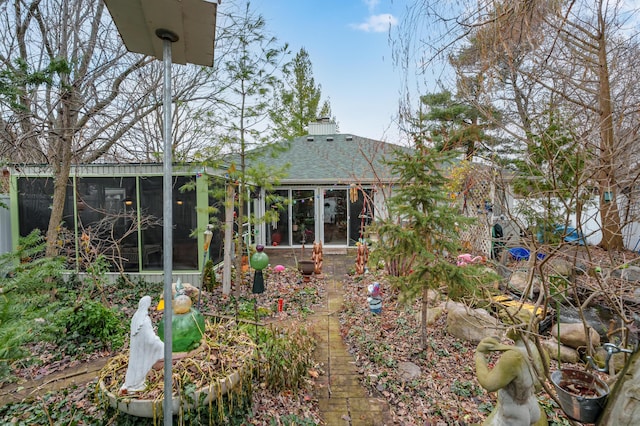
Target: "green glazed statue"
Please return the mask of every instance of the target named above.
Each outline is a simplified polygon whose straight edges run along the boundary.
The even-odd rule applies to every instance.
[[[548,362],[548,358],[539,354],[534,345],[530,345],[533,360],[530,359],[527,349],[519,334],[509,336],[514,339],[516,345],[505,345],[493,337],[484,338],[478,345],[475,356],[477,378],[481,386],[490,392],[497,392],[497,405],[482,425],[487,426],[544,426],[548,424],[546,414],[536,398],[536,393],[541,387],[531,363],[532,361],[541,369],[544,362]],[[486,356],[493,352],[502,352],[501,356],[492,369],[489,368]]]

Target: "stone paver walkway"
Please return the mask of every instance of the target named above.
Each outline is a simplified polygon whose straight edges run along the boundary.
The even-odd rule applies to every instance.
[[[356,255],[324,255],[322,277],[313,280],[322,280],[325,287],[327,300],[322,308],[315,308],[315,313],[310,319],[313,334],[318,340],[314,357],[324,368],[325,374],[318,379],[319,386],[316,392],[323,421],[329,426],[376,426],[391,425],[388,404],[384,399],[369,396],[367,391],[360,383],[361,376],[357,371],[354,357],[349,353],[340,333],[339,313],[343,302],[344,287],[341,279],[353,265]],[[280,256],[276,253],[269,253],[271,264],[281,263],[294,268],[296,263],[290,264],[294,257]]]
[[[361,375],[357,372],[354,358],[348,351],[341,337],[338,313],[343,302],[342,283],[327,277],[328,302],[326,312],[318,312],[313,319],[313,330],[318,339],[315,355],[316,360],[324,365],[325,375],[320,378],[320,386],[317,391],[317,396],[322,417],[326,424],[332,426],[360,426],[383,425],[388,424],[388,408],[385,400],[368,396],[367,392],[360,383]]]

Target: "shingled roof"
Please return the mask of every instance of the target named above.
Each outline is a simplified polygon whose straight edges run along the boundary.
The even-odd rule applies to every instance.
[[[270,166],[279,167],[289,163],[288,176],[281,180],[281,184],[290,184],[335,183],[339,184],[360,183],[391,182],[392,178],[390,170],[383,160],[393,158],[392,154],[395,149],[405,150],[405,147],[348,134],[312,134],[298,137],[281,145],[286,148],[274,158],[255,156],[253,161],[260,161],[265,162]]]

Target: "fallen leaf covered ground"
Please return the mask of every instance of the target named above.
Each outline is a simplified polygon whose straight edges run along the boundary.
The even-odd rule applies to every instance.
[[[427,348],[422,351],[420,341],[420,303],[404,304],[399,302],[397,293],[382,274],[365,274],[344,276],[344,306],[340,316],[343,337],[355,359],[364,385],[371,395],[380,395],[387,399],[391,408],[391,417],[396,425],[467,425],[481,423],[492,410],[496,402],[496,393],[489,393],[480,386],[476,378],[474,357],[476,346],[456,338],[446,332],[446,312],[427,328],[428,342]],[[602,307],[607,306],[607,297],[632,297],[637,285],[607,276],[605,280],[586,273],[574,278],[577,286],[587,292],[600,291],[603,296],[597,297],[592,302]],[[603,271],[609,270],[611,265],[623,264],[621,257],[628,262],[637,258],[637,254],[629,252],[621,253],[615,260],[611,254],[595,247],[590,247],[589,262],[583,257],[585,272],[598,266]],[[537,394],[551,425],[567,425],[571,422],[544,390]],[[380,315],[370,313],[367,301],[367,286],[377,280],[382,288],[383,307]],[[416,378],[406,378],[399,364],[408,362],[420,367],[420,375]],[[584,365],[563,363],[563,368],[572,368],[583,371],[588,368]],[[525,264],[510,260],[507,265],[511,270],[522,268]],[[589,370],[604,380],[609,380],[608,375]],[[558,368],[557,361],[552,361],[551,369]]]
[[[393,425],[466,425],[482,422],[495,404],[495,393],[488,393],[480,387],[475,376],[473,358],[476,346],[456,339],[446,333],[444,316],[428,327],[428,348],[421,350],[418,318],[419,304],[403,305],[398,302],[397,295],[382,275],[367,274],[333,277],[344,282],[344,307],[340,315],[341,331],[362,377],[361,383],[371,395],[384,397],[389,403]],[[322,279],[305,283],[298,272],[290,268],[282,272],[265,269],[266,291],[259,295],[251,295],[251,277],[247,276],[246,284],[229,296],[223,295],[220,286],[211,292],[202,292],[201,310],[204,314],[253,321],[257,316],[261,323],[282,324],[292,321],[303,322],[324,299],[325,291]],[[42,393],[25,403],[0,407],[0,424],[30,425],[35,424],[145,424],[125,422],[112,411],[107,410],[95,397],[96,380],[83,385],[55,392]],[[300,389],[274,393],[258,382],[254,383],[251,404],[252,409],[241,425],[305,425],[322,424],[317,402],[313,397],[314,378],[322,374],[322,366],[316,366]],[[22,383],[66,371],[72,371],[89,360],[117,355],[104,350],[68,351],[40,342],[31,346],[32,360],[14,364],[12,374]],[[125,318],[131,318],[142,295],[132,287],[106,293],[108,303],[119,307]],[[366,299],[368,285],[375,280],[382,284],[383,308],[381,315],[370,314]],[[567,419],[543,391],[538,395],[552,424],[568,424]],[[417,378],[407,379],[399,365],[407,362],[417,365],[421,373]],[[162,313],[153,312],[153,319],[156,324]],[[593,278],[586,275],[582,278],[587,283],[593,283]],[[33,422],[33,418],[48,419],[43,423]],[[278,309],[278,301],[282,299],[282,311]],[[158,301],[159,293],[154,296],[154,301]]]
[[[201,293],[200,309],[206,317],[237,318],[241,322],[255,322],[257,313],[259,323],[277,326],[304,320],[323,299],[324,287],[315,281],[304,283],[299,272],[290,268],[279,273],[269,269],[264,271],[267,284],[264,293],[256,295],[251,293],[252,276],[246,275],[245,283],[238,291],[234,288],[231,295],[224,295],[219,285],[213,291]],[[152,419],[137,419],[126,416],[107,408],[97,397],[97,379],[80,386],[70,386],[61,391],[34,393],[34,397],[22,403],[0,406],[0,424],[23,425],[54,424],[103,425],[154,424]],[[317,402],[313,397],[313,375],[317,376],[319,369],[313,368],[307,378],[299,389],[274,392],[257,380],[252,386],[251,410],[239,424],[248,425],[267,425],[271,426],[296,424],[305,425],[321,424]],[[69,351],[46,342],[37,342],[30,346],[31,355],[22,362],[14,363],[12,367],[13,389],[28,385],[32,381],[56,374],[73,376],[75,370],[88,361],[100,358],[122,357],[122,351],[117,352],[81,350]],[[113,288],[105,292],[106,302],[120,310],[125,318],[131,318],[137,307],[137,301],[145,294],[151,295],[155,304],[159,301],[162,291],[160,286],[150,286],[155,289],[131,287]],[[152,323],[157,324],[162,315],[161,311],[151,310]],[[9,382],[0,386],[0,393],[9,392]],[[283,299],[282,310],[278,309],[278,299]]]

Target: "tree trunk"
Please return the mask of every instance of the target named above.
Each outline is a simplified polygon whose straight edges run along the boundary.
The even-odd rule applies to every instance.
[[[618,250],[624,248],[621,230],[620,220],[616,197],[616,188],[615,163],[616,157],[614,128],[613,123],[613,113],[611,99],[610,77],[608,69],[607,58],[606,37],[602,23],[598,41],[598,64],[599,76],[598,83],[599,91],[598,98],[601,142],[599,159],[600,165],[598,182],[600,193],[600,211],[602,227],[602,240],[599,246],[608,250]],[[599,20],[603,23],[602,8],[599,8]]]
[[[58,255],[61,247],[58,243],[58,238],[63,215],[66,198],[66,189],[70,171],[70,159],[55,168],[54,190],[52,203],[51,214],[46,235],[46,257],[54,257]]]
[[[427,326],[428,304],[428,293],[429,289],[425,286],[422,291],[422,298],[421,321],[421,345],[423,350],[426,350],[428,345],[427,332]]]
[[[231,291],[231,278],[232,256],[232,242],[233,234],[234,216],[233,218],[235,193],[234,188],[231,182],[227,182],[227,191],[225,207],[224,247],[223,274],[223,294],[229,295]]]
[[[73,112],[78,102],[74,102],[75,97],[73,92],[71,91],[62,96],[57,126],[52,133],[51,137],[53,150],[50,154],[51,162],[54,172],[54,188],[51,214],[46,235],[46,257],[53,257],[58,255],[61,247],[58,243],[58,237],[62,223],[63,215],[66,199],[66,190],[71,168],[72,158],[72,144],[75,128],[75,122],[77,117],[77,113]],[[68,75],[63,75],[61,80],[67,83]]]

